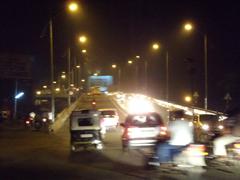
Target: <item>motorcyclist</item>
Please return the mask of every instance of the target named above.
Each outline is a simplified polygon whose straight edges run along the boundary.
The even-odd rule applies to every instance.
[[[184,116],[184,111],[180,110],[175,112],[175,118],[171,121],[169,123],[167,128],[169,133],[169,140],[166,142],[157,144],[156,154],[158,158],[158,160],[160,164],[161,165],[165,163],[173,162],[173,157],[179,153],[188,145],[193,142],[194,137],[193,128],[194,127],[190,126],[189,121],[188,121],[183,118]]]
[[[237,113],[237,114],[225,120],[226,121],[225,126],[226,124],[225,128],[224,135],[215,139],[213,142],[213,154],[217,157],[221,158],[225,158],[227,155],[226,145],[230,144],[238,140],[240,140],[240,113]]]

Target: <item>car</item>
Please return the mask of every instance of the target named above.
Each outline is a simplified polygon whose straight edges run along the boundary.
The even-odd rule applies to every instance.
[[[163,120],[159,114],[155,112],[146,112],[148,113],[135,114],[131,114],[127,116],[125,122],[120,124],[124,129],[123,131],[122,138],[122,147],[124,151],[131,148],[138,148],[150,146],[154,146],[156,144],[157,140],[160,136],[166,136],[166,128],[164,125]]]
[[[109,108],[107,109],[98,109],[98,110],[100,113],[100,121],[101,127],[106,129],[107,130],[112,129],[116,129],[118,127],[119,123],[119,116],[117,110],[113,108]]]

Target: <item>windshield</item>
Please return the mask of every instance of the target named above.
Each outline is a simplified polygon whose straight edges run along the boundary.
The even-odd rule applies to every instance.
[[[94,119],[92,118],[79,118],[78,121],[78,125],[81,126],[90,126],[94,125]]]
[[[149,115],[137,115],[129,116],[126,121],[126,125],[129,126],[146,127],[160,126],[163,125],[163,122],[160,116],[156,114],[153,114]]]
[[[107,110],[109,111],[103,111],[102,110],[101,115],[110,115],[111,116],[116,115],[116,112],[112,110]]]

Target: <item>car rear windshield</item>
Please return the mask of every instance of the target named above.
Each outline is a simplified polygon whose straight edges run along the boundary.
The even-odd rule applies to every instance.
[[[163,124],[162,118],[157,114],[150,114],[148,115],[133,115],[128,117],[126,121],[126,125],[129,126],[146,127],[162,126]]]
[[[78,121],[78,125],[81,126],[90,126],[94,125],[94,119],[90,118],[79,118]]]
[[[110,116],[116,115],[116,112],[113,110],[106,110],[108,111],[103,111],[102,110],[101,115],[112,115]]]

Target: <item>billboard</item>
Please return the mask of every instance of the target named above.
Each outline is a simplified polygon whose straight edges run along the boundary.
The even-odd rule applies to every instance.
[[[30,56],[25,55],[7,54],[0,54],[0,78],[5,79],[30,79],[31,77],[31,71],[32,57]]]
[[[113,83],[113,77],[111,76],[90,76],[88,80],[88,84],[89,90],[91,86],[92,87],[96,86],[100,87],[100,91],[102,91],[103,92],[108,90],[108,87],[112,85]]]

